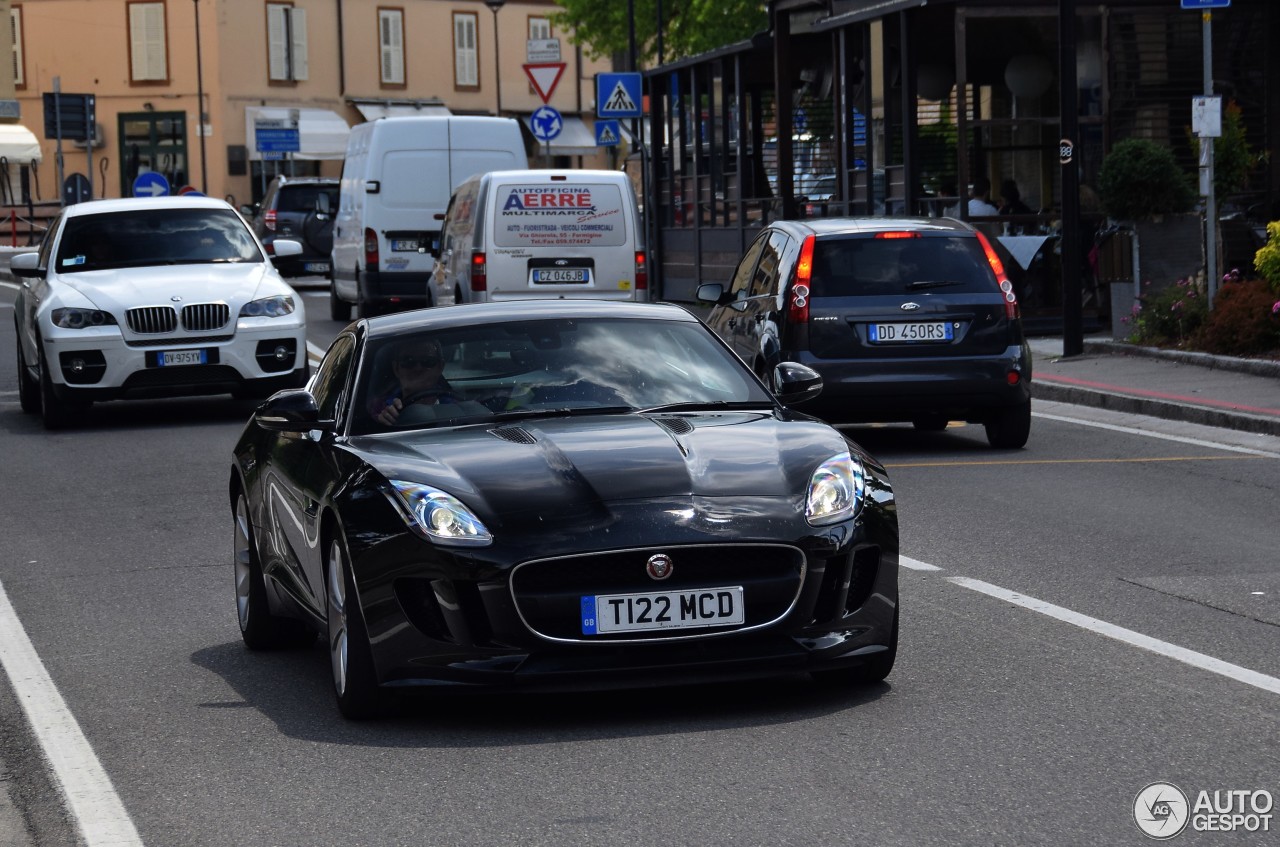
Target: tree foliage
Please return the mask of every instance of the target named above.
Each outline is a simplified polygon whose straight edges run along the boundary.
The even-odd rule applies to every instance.
[[[633,0],[638,61],[641,67],[653,66],[657,59],[658,6],[661,5],[663,61],[668,61],[700,53],[744,40],[768,27],[768,18],[763,0]],[[569,40],[584,47],[592,58],[619,54],[626,56],[630,50],[630,29],[627,17],[627,3],[620,0],[557,0],[560,11],[551,14],[554,26],[572,33]]]

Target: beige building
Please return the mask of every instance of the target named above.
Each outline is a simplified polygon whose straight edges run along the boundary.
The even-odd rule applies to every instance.
[[[523,70],[533,38],[544,52],[558,45],[564,68],[549,104],[565,115],[564,129],[548,151],[555,166],[606,166],[608,157],[594,146],[594,73],[610,69],[606,63],[588,61],[549,21],[555,6],[550,0],[209,0],[0,0],[9,10],[14,41],[13,83],[0,72],[0,104],[9,96],[17,103],[21,123],[37,137],[42,155],[29,179],[34,202],[57,203],[67,180],[80,173],[79,189],[91,180],[93,197],[132,196],[167,184],[172,194],[190,188],[240,204],[254,202],[275,173],[338,176],[350,125],[395,114],[500,114],[527,120],[543,102]],[[62,179],[58,174],[55,139],[44,135],[43,97],[58,88],[62,94],[93,94],[97,129],[93,144],[63,140]],[[526,132],[532,164],[541,164],[547,149]],[[297,126],[297,152],[272,148],[290,147],[293,127]]]

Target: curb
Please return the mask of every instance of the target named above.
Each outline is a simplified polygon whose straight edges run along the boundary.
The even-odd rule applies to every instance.
[[[1188,351],[1139,346],[1123,342],[1094,340],[1084,341],[1084,352],[1090,354],[1123,355],[1159,359],[1207,368],[1280,379],[1280,360],[1243,358]]]
[[[1048,380],[1032,378],[1032,397],[1036,400],[1059,402],[1210,426],[1264,435],[1280,436],[1280,420],[1242,412],[1236,412],[1073,386],[1054,384]]]

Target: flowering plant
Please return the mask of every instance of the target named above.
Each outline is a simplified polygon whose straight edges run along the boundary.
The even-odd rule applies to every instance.
[[[1191,278],[1178,279],[1174,285],[1140,297],[1134,305],[1132,321],[1121,319],[1132,324],[1133,330],[1130,340],[1136,343],[1164,346],[1185,346],[1205,322],[1208,316],[1208,301],[1204,282]],[[1144,283],[1144,288],[1149,288],[1150,281]]]

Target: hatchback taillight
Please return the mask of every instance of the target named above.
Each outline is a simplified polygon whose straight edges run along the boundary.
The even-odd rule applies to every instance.
[[[647,290],[647,258],[644,251],[635,251],[635,286],[637,290]]]
[[[379,262],[379,250],[377,234],[372,228],[366,228],[364,232],[364,244],[365,262],[366,270],[376,270]]]
[[[811,234],[806,237],[802,245],[796,267],[790,297],[788,311],[789,322],[794,325],[807,323],[809,318],[809,303],[811,295],[811,284],[815,236]]]
[[[269,209],[264,213],[263,220],[265,228],[269,231],[274,232],[277,227],[277,212],[273,209]]]
[[[1012,284],[1005,271],[1002,261],[985,235],[980,231],[976,233],[988,262],[994,273],[1005,302],[1006,316],[1011,320],[1020,317],[1020,310]]]
[[[487,290],[487,263],[485,252],[476,251],[472,253],[471,262],[471,289],[474,291],[483,291]]]

